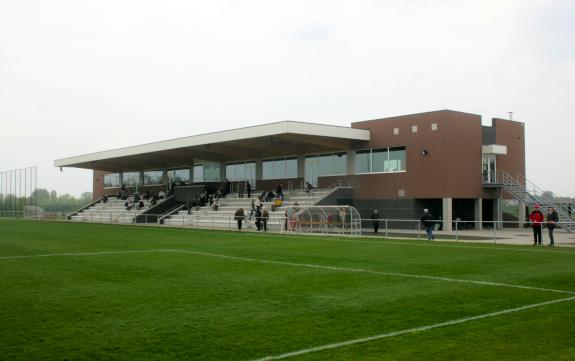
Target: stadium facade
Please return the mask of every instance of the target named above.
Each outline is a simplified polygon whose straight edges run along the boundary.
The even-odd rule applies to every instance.
[[[347,184],[349,188],[326,202],[354,205],[366,217],[372,209],[379,209],[382,218],[418,219],[425,207],[438,217],[442,217],[446,228],[450,228],[452,219],[476,221],[499,221],[503,219],[502,200],[518,198],[519,219],[524,219],[525,208],[521,199],[501,184],[501,176],[512,177],[525,189],[525,138],[524,123],[495,118],[490,126],[483,126],[481,116],[457,111],[441,110],[431,112],[355,122],[345,127],[287,121],[181,138],[88,154],[56,160],[54,166],[93,169],[93,190],[95,198],[118,192],[119,187],[137,187],[140,192],[150,188],[164,187],[166,183],[214,185],[228,179],[233,182],[247,180],[257,189],[273,188],[280,183],[285,187],[302,187],[307,181],[319,188],[327,188],[335,184]]]

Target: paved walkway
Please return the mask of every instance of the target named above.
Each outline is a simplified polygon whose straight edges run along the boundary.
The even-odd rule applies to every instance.
[[[504,229],[492,230],[494,229],[453,231],[449,232],[443,231],[434,231],[435,239],[438,240],[455,241],[477,243],[493,243],[523,245],[529,245],[533,244],[533,235],[531,227],[521,229]],[[377,236],[389,238],[401,238],[420,239],[424,240],[427,238],[425,231],[396,229],[385,230],[380,228]],[[555,229],[554,233],[555,245],[561,247],[575,247],[575,233],[568,233],[561,229]],[[549,244],[548,230],[543,228],[542,232],[544,245]],[[361,233],[365,236],[375,236],[372,229],[365,228]]]

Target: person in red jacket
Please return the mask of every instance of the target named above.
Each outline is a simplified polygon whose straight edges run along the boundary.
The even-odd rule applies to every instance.
[[[544,221],[544,215],[540,210],[540,206],[537,202],[534,206],[534,210],[530,213],[529,218],[530,223],[533,230],[534,238],[534,245],[541,245],[542,239],[542,234],[541,230],[542,228],[542,224]]]

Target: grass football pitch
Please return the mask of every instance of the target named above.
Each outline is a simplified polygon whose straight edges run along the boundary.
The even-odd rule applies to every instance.
[[[293,360],[575,360],[575,249],[399,240],[281,235],[33,221],[0,220],[0,360]]]

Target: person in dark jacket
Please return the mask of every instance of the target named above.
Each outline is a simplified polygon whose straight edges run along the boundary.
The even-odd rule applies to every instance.
[[[530,223],[533,230],[534,240],[533,245],[541,245],[542,239],[542,225],[544,221],[544,215],[540,210],[540,206],[537,202],[534,206],[534,210],[530,213],[529,218]]]
[[[262,215],[261,208],[259,207],[257,207],[255,211],[255,224],[258,231],[260,231],[261,227],[261,219]]]
[[[235,213],[234,215],[234,219],[237,221],[238,225],[238,230],[240,230],[241,232],[242,227],[242,223],[245,217],[244,209],[243,208],[239,208]]]
[[[424,214],[421,218],[421,221],[426,231],[428,240],[434,240],[433,229],[434,227],[433,216],[430,214],[428,209],[424,209]]]
[[[280,184],[277,186],[276,193],[276,197],[280,197],[282,200],[283,202],[284,196],[282,188],[282,184]]]
[[[271,202],[275,197],[274,193],[270,190],[268,190],[265,200],[267,202]]]
[[[309,195],[307,196],[312,196],[312,192],[314,188],[314,187],[310,182],[306,182],[306,187],[305,185],[306,190],[304,191]]]
[[[246,181],[245,190],[246,188],[247,197],[250,198],[251,198],[251,185],[249,181]]]
[[[555,211],[553,207],[549,207],[548,210],[546,226],[548,230],[549,236],[550,241],[549,246],[554,246],[554,237],[553,232],[556,226],[556,223],[560,221],[559,220],[557,212]]]
[[[379,214],[377,209],[374,209],[370,217],[373,223],[374,234],[377,234],[380,222],[379,218]]]

